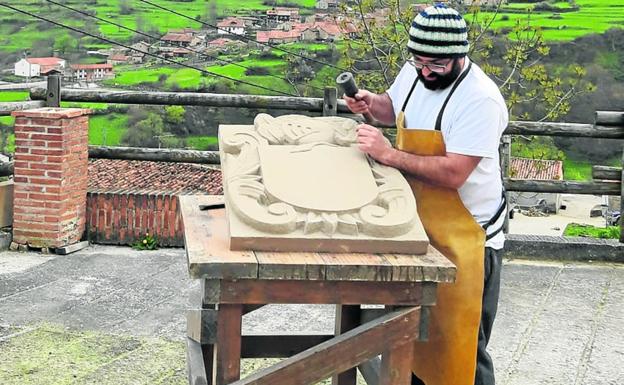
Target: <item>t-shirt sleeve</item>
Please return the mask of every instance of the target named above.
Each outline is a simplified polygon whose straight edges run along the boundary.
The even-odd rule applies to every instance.
[[[498,151],[500,138],[507,124],[508,116],[506,108],[492,98],[484,98],[471,103],[467,103],[458,108],[455,112],[452,125],[449,130],[448,134],[444,138],[447,152],[472,156],[478,156],[488,158],[496,158]]]

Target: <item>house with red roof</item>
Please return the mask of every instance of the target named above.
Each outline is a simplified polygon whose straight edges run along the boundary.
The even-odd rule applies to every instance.
[[[103,64],[74,64],[70,65],[71,79],[75,81],[98,81],[115,77],[115,75],[112,64],[105,63]]]
[[[243,20],[238,18],[232,17],[228,17],[223,20],[217,23],[218,28],[217,33],[220,35],[228,34],[239,35],[245,35],[245,24]]]
[[[190,46],[194,36],[193,33],[184,32],[180,33],[176,32],[169,32],[163,36],[160,40],[161,42],[161,46],[176,47],[180,47],[185,48]]]
[[[545,180],[563,180],[563,162],[559,160],[548,160],[512,157],[510,163],[509,177],[516,179]],[[509,192],[509,199],[512,206],[527,209],[535,209],[539,211],[557,213],[561,205],[561,195],[554,193],[513,192],[512,192]]]
[[[44,76],[54,70],[62,72],[65,70],[67,63],[64,59],[56,57],[42,57],[40,58],[24,58],[15,63],[14,68],[14,73],[16,76],[27,77],[33,77]]]

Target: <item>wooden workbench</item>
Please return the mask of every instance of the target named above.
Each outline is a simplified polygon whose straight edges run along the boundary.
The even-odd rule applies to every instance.
[[[359,367],[368,383],[408,385],[411,379],[412,341],[426,338],[429,307],[435,305],[437,283],[454,282],[456,267],[431,246],[426,255],[302,253],[278,253],[229,250],[225,209],[200,211],[199,206],[220,202],[221,196],[179,196],[184,228],[186,250],[190,277],[201,280],[201,307],[188,312],[187,362],[190,384],[244,384],[291,385],[313,384],[332,375],[334,385],[355,385],[355,367]],[[335,335],[281,335],[241,336],[242,315],[264,304],[337,304]],[[289,357],[277,364],[240,380],[240,358]],[[361,304],[385,305],[384,309],[363,310]]]

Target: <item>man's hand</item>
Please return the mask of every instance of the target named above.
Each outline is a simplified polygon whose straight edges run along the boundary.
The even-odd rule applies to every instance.
[[[361,124],[356,127],[357,133],[357,143],[359,149],[381,163],[387,163],[386,159],[387,157],[393,149],[388,140],[383,135],[381,131],[377,128],[367,124]]]
[[[344,99],[349,109],[354,113],[367,114],[371,113],[370,109],[371,109],[375,95],[375,94],[370,92],[366,90],[359,90],[355,97],[353,98],[343,95],[343,99]]]

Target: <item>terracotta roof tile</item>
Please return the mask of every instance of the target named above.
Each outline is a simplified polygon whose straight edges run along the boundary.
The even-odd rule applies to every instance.
[[[56,57],[44,57],[42,58],[26,58],[26,61],[30,63],[31,64],[36,64],[44,66],[50,66],[57,65],[66,60]]]
[[[223,194],[220,170],[212,166],[184,163],[154,162],[100,159],[91,159],[89,163],[89,191],[112,192],[156,193],[179,194],[196,194],[201,193],[215,195]]]
[[[563,180],[563,170],[562,161],[554,160],[544,160],[524,158],[511,158],[510,173],[512,178],[521,179],[555,180]]]

